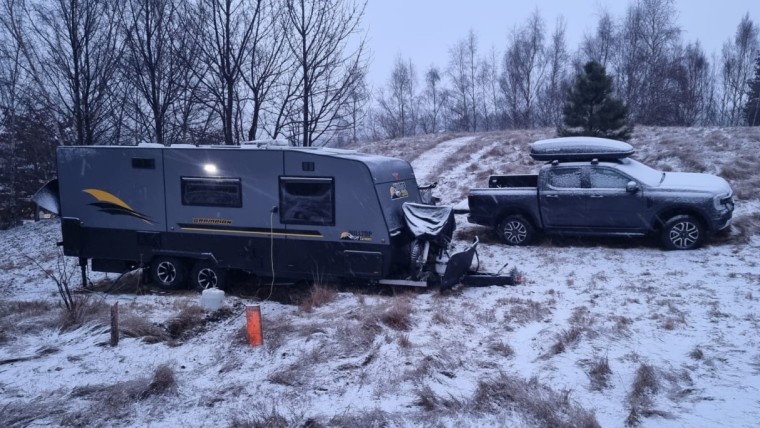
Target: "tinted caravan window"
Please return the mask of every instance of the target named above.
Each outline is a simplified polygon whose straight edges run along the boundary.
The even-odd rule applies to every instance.
[[[334,225],[335,221],[334,208],[334,180],[330,178],[288,177],[280,177],[280,222],[286,224],[321,225]]]
[[[242,207],[242,201],[241,180],[238,178],[205,178],[181,177],[182,204],[192,206],[236,207]]]

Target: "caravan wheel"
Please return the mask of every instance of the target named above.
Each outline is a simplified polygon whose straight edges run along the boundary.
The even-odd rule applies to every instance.
[[[163,289],[178,289],[182,287],[186,280],[186,269],[181,260],[173,257],[157,257],[151,264],[151,277],[154,284]]]
[[[224,286],[226,270],[220,268],[211,263],[204,261],[199,261],[194,266],[192,270],[190,280],[192,288],[200,290],[211,288],[217,288],[222,289]]]

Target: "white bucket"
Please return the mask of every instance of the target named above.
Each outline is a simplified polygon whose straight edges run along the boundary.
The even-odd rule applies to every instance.
[[[201,294],[201,298],[200,303],[202,308],[208,311],[215,311],[221,308],[223,301],[225,292],[217,288],[210,288],[204,290]]]

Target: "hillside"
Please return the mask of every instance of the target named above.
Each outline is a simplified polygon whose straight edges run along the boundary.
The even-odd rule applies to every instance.
[[[75,317],[63,316],[54,282],[42,270],[59,279],[62,273],[54,244],[61,237],[56,220],[30,224],[0,232],[0,392],[0,418],[7,426],[46,425],[127,426],[496,426],[714,426],[751,427],[760,417],[760,352],[758,344],[760,297],[760,201],[756,195],[760,177],[756,172],[760,129],[681,129],[641,128],[631,142],[638,150],[636,158],[661,169],[719,173],[730,181],[737,195],[736,225],[727,237],[690,252],[665,252],[649,240],[553,239],[525,248],[504,247],[485,229],[458,219],[458,243],[481,237],[480,260],[484,270],[498,271],[506,262],[525,273],[527,280],[520,286],[471,288],[448,294],[433,290],[387,291],[367,287],[295,286],[280,288],[268,300],[269,288],[237,286],[220,312],[203,315],[196,292],[168,293],[135,285],[135,277],[120,282],[109,292],[88,292]],[[470,187],[483,185],[490,174],[531,172],[539,166],[527,157],[527,143],[554,135],[549,130],[416,137],[361,145],[357,149],[405,158],[413,163],[419,181],[439,181],[437,193],[447,204],[461,201]],[[252,349],[245,343],[243,306],[259,302],[264,318],[264,346]],[[108,346],[108,307],[119,301],[123,338],[117,347]],[[99,290],[110,288],[115,276],[91,275]],[[71,284],[77,289],[76,265],[70,260]]]

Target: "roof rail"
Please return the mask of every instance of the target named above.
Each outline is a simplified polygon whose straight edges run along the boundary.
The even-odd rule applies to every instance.
[[[245,141],[240,142],[240,147],[251,148],[261,148],[265,149],[270,148],[279,148],[290,147],[290,143],[286,140],[282,139],[262,139],[258,140]]]

